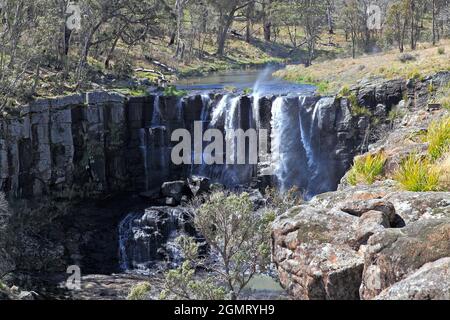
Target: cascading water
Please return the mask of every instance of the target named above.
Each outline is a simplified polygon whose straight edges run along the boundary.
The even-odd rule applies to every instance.
[[[337,169],[339,160],[336,156],[338,130],[334,127],[337,115],[334,98],[320,98],[313,95],[269,95],[256,84],[252,96],[228,94],[216,98],[211,94],[183,98],[176,101],[155,96],[151,126],[139,130],[139,144],[144,164],[146,189],[158,182],[167,181],[169,167],[168,150],[171,150],[166,141],[171,139],[169,130],[177,126],[184,126],[192,130],[194,124],[187,121],[200,121],[203,125],[203,133],[209,129],[218,129],[223,134],[224,150],[223,159],[225,163],[208,165],[205,163],[206,155],[204,151],[209,142],[203,142],[202,164],[192,166],[185,174],[202,176],[231,188],[250,183],[258,171],[255,164],[235,164],[237,155],[235,130],[262,129],[270,131],[270,139],[271,153],[261,158],[265,165],[271,164],[271,170],[263,172],[270,174],[269,180],[283,192],[296,186],[307,200],[317,194],[333,190],[344,173],[342,169]],[[148,270],[158,261],[166,260],[170,263],[165,266],[176,266],[181,260],[181,256],[175,243],[175,239],[186,231],[182,222],[182,214],[172,210],[179,208],[151,207],[143,213],[130,213],[121,222],[119,228],[120,265],[123,270]],[[344,144],[341,148],[350,154],[353,150],[347,150]],[[197,156],[193,147],[192,160]],[[174,180],[187,177],[178,175]]]
[[[181,252],[176,244],[176,239],[183,234],[196,237],[198,236],[189,231],[193,229],[188,224],[186,217],[189,216],[187,209],[163,207],[153,207],[141,212],[134,212],[130,213],[123,219],[119,225],[119,257],[120,267],[122,271],[134,270],[143,273],[147,272],[154,267],[158,262],[162,262],[164,267],[177,267],[182,261],[182,257]]]

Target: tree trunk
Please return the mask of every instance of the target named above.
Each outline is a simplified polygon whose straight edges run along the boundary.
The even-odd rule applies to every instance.
[[[432,39],[433,45],[436,45],[436,0],[433,0],[432,3]]]
[[[266,9],[267,9],[266,3],[264,0],[262,9],[263,13],[263,23],[264,37],[265,41],[270,42],[271,40],[271,33],[272,23],[270,19],[270,13],[268,13]],[[268,2],[270,5],[271,0],[269,0]]]
[[[246,17],[246,42],[249,43],[251,42],[252,21],[253,5],[249,5],[247,8]]]
[[[217,43],[218,47],[217,51],[217,55],[222,56],[224,55],[225,51],[225,47],[228,35],[228,32],[234,20],[234,15],[237,9],[233,9],[231,12],[223,17],[221,25],[219,29]]]
[[[110,68],[110,61],[112,57],[118,42],[120,38],[120,34],[119,36],[118,34],[112,45],[105,59],[104,65],[106,70]]]
[[[269,20],[269,22],[264,23],[264,37],[265,41],[271,41],[271,30],[272,24]]]

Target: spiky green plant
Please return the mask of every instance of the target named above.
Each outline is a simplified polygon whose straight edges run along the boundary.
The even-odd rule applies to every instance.
[[[384,166],[386,161],[385,153],[381,152],[376,154],[370,154],[366,156],[362,157],[356,158],[353,166],[350,171],[348,175],[348,182],[352,185],[356,185],[360,183],[373,184],[378,178],[382,176],[384,170]]]
[[[393,178],[400,183],[403,188],[408,191],[419,192],[437,191],[439,188],[439,172],[427,157],[422,157],[414,153],[403,160]]]
[[[425,138],[429,145],[428,152],[432,160],[434,161],[442,157],[443,154],[449,150],[450,146],[450,116],[447,116],[440,120],[432,122],[429,127]]]

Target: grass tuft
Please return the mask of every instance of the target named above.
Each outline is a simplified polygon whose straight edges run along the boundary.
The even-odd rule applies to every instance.
[[[351,107],[351,111],[353,116],[372,116],[372,113],[365,107],[359,105],[358,100],[356,94],[352,93],[347,98],[350,103]]]
[[[360,183],[373,184],[378,178],[382,176],[384,170],[384,166],[387,158],[383,152],[375,154],[370,154],[366,156],[356,158],[353,166],[350,171],[348,175],[348,182],[352,185],[356,185]]]
[[[436,168],[428,158],[424,158],[414,153],[410,155],[401,163],[399,168],[395,174],[394,179],[400,183],[405,190],[415,192],[421,192],[438,191],[440,182],[439,170]]]
[[[440,159],[443,155],[445,153],[449,150],[450,146],[450,116],[447,116],[440,120],[432,122],[429,127],[425,138],[429,145],[428,152],[430,156],[433,161]]]

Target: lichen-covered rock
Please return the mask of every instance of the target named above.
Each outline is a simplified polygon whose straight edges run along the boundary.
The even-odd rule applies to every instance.
[[[356,228],[358,218],[340,211],[330,211],[318,210],[308,206],[300,206],[292,209],[276,221],[273,228],[274,249],[273,258],[278,267],[281,283],[294,298],[301,299],[359,299],[358,289],[361,279],[363,264],[363,259],[354,248],[357,247]]]
[[[377,300],[450,300],[450,257],[431,262],[426,264],[419,269],[402,280],[396,283],[388,289],[384,290],[381,294],[374,298]]]
[[[450,219],[424,219],[416,222],[412,223],[401,229],[386,229],[373,235],[368,241],[368,245],[365,249],[365,262],[363,280],[360,291],[362,299],[371,299],[378,295],[385,289],[404,279],[407,275],[423,266],[425,264],[446,257],[450,257]]]

